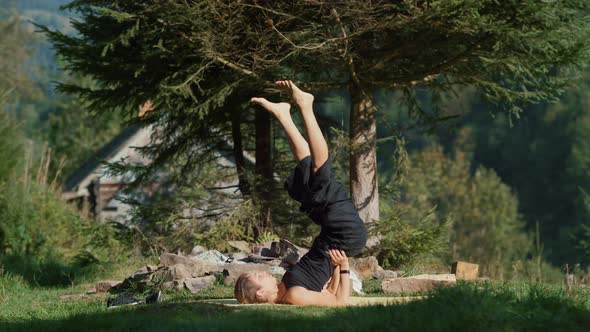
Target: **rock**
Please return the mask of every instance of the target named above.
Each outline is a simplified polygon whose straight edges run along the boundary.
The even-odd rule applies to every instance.
[[[212,285],[215,280],[215,276],[211,275],[211,276],[200,277],[194,278],[188,278],[184,279],[183,283],[186,288],[192,293],[195,294],[199,292],[201,290],[211,285]]]
[[[379,265],[377,260],[373,255],[368,257],[360,258],[349,258],[350,264],[350,268],[358,273],[361,278],[366,279],[371,278],[373,273],[379,269]]]
[[[161,284],[160,287],[161,290],[182,290],[184,287],[184,282],[181,280],[175,280],[173,281],[168,281]]]
[[[299,259],[301,257],[306,254],[310,250],[305,248],[297,246],[291,242],[285,239],[281,239],[280,241],[270,242],[265,243],[261,245],[257,245],[252,251],[253,254],[263,257],[276,258],[282,258],[287,264],[292,265],[296,263]]]
[[[165,253],[160,256],[160,264],[168,267],[180,264],[184,265],[191,273],[192,277],[198,277],[215,272],[219,272],[223,271],[223,266],[220,264],[214,264],[201,260],[196,257],[190,257],[181,256],[169,253]]]
[[[251,252],[250,244],[244,241],[228,241],[228,244],[232,247],[242,252],[247,253]]]
[[[272,242],[270,250],[272,257],[280,257],[281,255],[281,249],[279,246],[279,242]]]
[[[199,245],[195,245],[191,251],[190,257],[191,256],[195,256],[203,252],[207,251],[207,249]]]
[[[100,281],[95,284],[95,291],[98,292],[107,292],[113,287],[119,284],[121,282],[108,280],[109,281]]]
[[[178,280],[180,280],[193,277],[193,271],[191,271],[187,265],[183,264],[177,264],[160,270],[154,273],[151,278],[153,282],[158,283],[168,282]]]
[[[367,239],[365,246],[365,247],[369,249],[377,248],[380,246],[381,242],[381,236],[372,236]]]
[[[280,266],[282,264],[282,260],[278,259],[273,259],[269,260],[266,260],[260,263],[272,266]]]
[[[128,277],[122,282],[110,288],[109,291],[114,292],[118,292],[129,289],[133,289],[141,291],[148,285],[152,285],[151,278],[151,274],[155,271],[153,266],[145,266],[138,270]]]
[[[278,244],[279,257],[282,257],[282,262],[290,266],[294,265],[298,262],[301,257],[309,251],[308,249],[297,246],[285,239],[281,239]]]
[[[406,278],[423,279],[427,279],[439,281],[449,281],[456,282],[456,276],[452,274],[420,274],[422,275],[417,275]]]
[[[454,274],[443,274],[439,275],[421,275],[404,278],[398,278],[384,279],[381,285],[383,291],[386,293],[409,293],[430,291],[436,287],[443,286],[451,286],[456,284],[456,278]]]
[[[272,258],[279,257],[278,252],[277,254],[278,249],[276,247],[274,248],[261,248],[260,253],[261,256],[270,257]],[[277,242],[272,242],[275,243]]]
[[[260,243],[255,245],[252,250],[251,253],[256,255],[265,256],[272,254],[270,250],[271,246],[272,246],[272,242],[263,242],[265,243]]]
[[[111,288],[114,292],[130,290],[137,291],[142,291],[149,287],[155,286],[159,286],[163,289],[181,289],[185,286],[182,281],[186,279],[201,277],[223,271],[223,264],[214,264],[199,259],[195,257],[188,257],[169,253],[165,253],[160,256],[160,263],[159,267],[151,266],[147,266],[140,269],[135,272],[121,283]]]
[[[184,256],[178,255],[171,253],[164,253],[159,257],[160,265],[167,266],[171,266],[179,264],[186,264],[190,265],[194,262],[191,258]]]
[[[170,290],[175,289],[175,283],[173,281],[169,281],[161,284],[161,290]]]
[[[281,239],[279,242],[279,256],[281,257],[285,257],[289,255],[294,253],[298,255],[300,257],[306,254],[306,253],[310,250],[305,248],[297,246],[291,242],[285,239]]]
[[[191,257],[191,259],[196,260],[194,259],[199,260],[215,264],[224,264],[228,261],[229,257],[224,255],[220,252],[216,250],[208,250]]]
[[[377,279],[397,278],[401,276],[402,275],[402,271],[396,271],[379,269],[372,273],[372,278]]]
[[[150,265],[147,265],[135,271],[129,278],[136,278],[134,279],[140,278],[153,272],[157,270],[158,268],[156,267],[155,269],[154,267]]]
[[[459,261],[452,263],[451,273],[455,274],[457,279],[462,280],[477,280],[478,278],[479,266],[480,265],[466,262]]]
[[[225,265],[223,272],[224,276],[224,283],[227,285],[234,283],[241,274],[249,272],[266,272],[271,273],[271,266],[266,264],[258,264],[254,263],[242,264],[231,263]]]

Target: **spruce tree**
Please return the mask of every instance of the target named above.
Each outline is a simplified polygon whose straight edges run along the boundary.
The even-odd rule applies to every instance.
[[[365,222],[378,219],[378,197],[376,161],[376,111],[372,94],[378,87],[403,91],[401,102],[409,108],[411,115],[424,123],[437,122],[439,113],[422,111],[416,102],[416,89],[423,87],[440,92],[462,85],[474,85],[492,102],[509,105],[509,110],[518,114],[524,104],[553,99],[559,94],[571,76],[587,59],[588,19],[586,15],[589,4],[584,0],[544,1],[449,0],[343,1],[313,0],[279,1],[253,0],[249,1],[209,0],[176,1],[78,0],[65,7],[79,12],[81,18],[73,24],[79,36],[69,36],[45,30],[59,52],[69,63],[68,68],[92,76],[103,85],[97,91],[63,84],[62,91],[78,93],[92,101],[97,108],[133,110],[136,105],[148,99],[154,100],[158,109],[143,120],[160,125],[163,139],[151,150],[157,165],[182,155],[189,166],[201,156],[192,147],[205,142],[215,144],[225,140],[231,132],[231,115],[240,104],[230,97],[245,91],[262,91],[277,79],[290,78],[304,82],[307,89],[346,89],[351,100],[350,125],[350,180],[353,199]]]

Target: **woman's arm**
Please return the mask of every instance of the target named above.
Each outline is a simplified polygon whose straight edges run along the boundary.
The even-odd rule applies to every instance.
[[[311,291],[299,286],[294,286],[289,288],[283,300],[287,303],[297,305],[306,305],[329,306],[343,306],[347,304],[347,303],[341,300],[337,295],[332,293],[328,291],[324,292]]]
[[[285,302],[297,305],[339,306],[347,305],[350,294],[350,279],[348,274],[340,275],[340,269],[349,269],[348,259],[343,251],[335,250],[330,250],[330,255],[334,263],[339,267],[338,272],[339,284],[335,293],[329,292],[321,292],[311,291],[299,286],[290,287],[284,297]]]
[[[340,280],[340,266],[338,265],[336,266],[335,266],[333,274],[331,279],[327,286],[326,290],[332,293],[332,294],[336,294],[336,292],[339,286]]]
[[[350,289],[351,285],[349,273],[345,273],[340,275],[340,281],[339,286],[335,294],[338,299],[342,302],[347,303],[350,295]],[[340,267],[339,275],[342,270],[349,270],[349,262],[347,257],[344,251],[340,250],[332,250],[328,251],[334,264]]]

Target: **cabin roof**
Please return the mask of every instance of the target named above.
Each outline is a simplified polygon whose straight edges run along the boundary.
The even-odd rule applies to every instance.
[[[70,176],[66,179],[64,188],[66,192],[75,191],[77,186],[85,179],[99,168],[104,162],[106,160],[113,156],[127,145],[126,143],[138,133],[139,133],[142,127],[138,124],[133,124],[125,129],[95,153],[88,159]]]

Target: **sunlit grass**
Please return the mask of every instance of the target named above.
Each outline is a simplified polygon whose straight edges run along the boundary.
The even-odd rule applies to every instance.
[[[228,306],[198,303],[199,299],[226,298],[232,296],[232,287],[217,284],[201,292],[198,296],[185,292],[165,293],[161,304],[106,309],[106,294],[85,294],[92,284],[86,283],[60,288],[44,288],[28,285],[21,277],[3,275],[0,279],[0,331],[68,331],[91,330],[113,331],[124,330],[159,331],[205,331],[228,330],[253,331],[268,330],[301,331],[306,329],[348,331],[381,331],[386,330],[409,331],[586,331],[590,323],[590,289],[581,287],[568,291],[559,285],[541,285],[522,283],[489,282],[476,284],[460,283],[457,287],[439,289],[425,299],[397,305],[362,307],[334,308],[277,306]],[[377,289],[375,284],[365,290]]]

